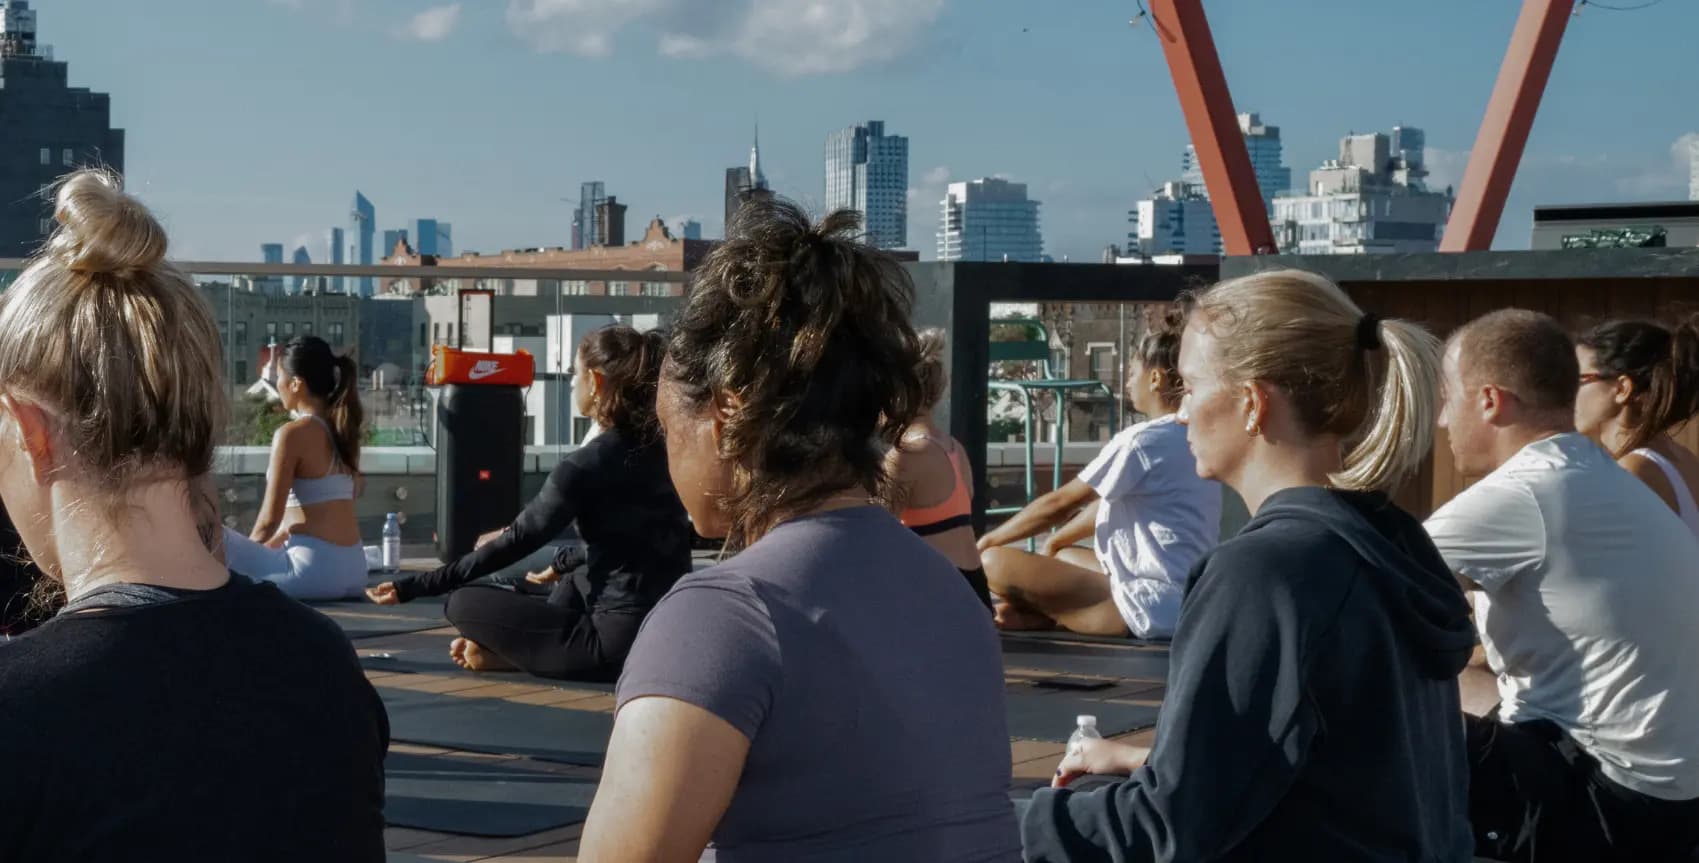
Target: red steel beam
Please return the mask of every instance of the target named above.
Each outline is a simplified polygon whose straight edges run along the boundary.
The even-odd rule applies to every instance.
[[[1276,250],[1267,212],[1248,153],[1201,0],[1152,0],[1149,13],[1164,51],[1217,220],[1226,255],[1268,254]]]
[[[1574,7],[1574,0],[1524,0],[1523,4],[1439,248],[1441,252],[1480,251],[1490,248],[1563,36]]]

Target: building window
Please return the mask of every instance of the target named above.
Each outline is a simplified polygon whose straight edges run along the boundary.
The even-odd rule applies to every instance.
[[[589,294],[589,285],[587,281],[580,280],[562,281],[561,292],[563,296],[584,296]]]
[[[420,348],[425,348],[430,346],[430,338],[429,325],[422,322],[419,326],[418,344]]]
[[[303,322],[300,327],[300,331],[303,336],[309,336],[313,334],[314,330],[313,324],[310,322]]]
[[[234,323],[235,343],[237,348],[241,348],[246,347],[248,343],[248,321],[238,321]]]
[[[248,365],[245,360],[235,361],[235,381],[242,382],[248,380]]]
[[[274,321],[268,321],[265,325],[265,333],[268,345],[276,341],[278,330],[278,324]]]
[[[582,444],[585,438],[589,434],[591,426],[591,419],[586,417],[575,417],[572,419],[573,429],[573,437],[572,439],[575,444]]]
[[[283,340],[288,340],[294,337],[295,333],[295,326],[294,322],[285,321],[280,324],[279,335]]]
[[[1115,360],[1115,347],[1111,345],[1091,345],[1087,347],[1090,376],[1105,383],[1112,383],[1116,377]]]
[[[328,340],[333,346],[342,347],[345,343],[345,324],[341,322],[333,322],[328,325]]]
[[[38,233],[44,236],[49,234],[53,231],[54,225],[54,220],[50,218],[45,218],[38,221]]]
[[[40,164],[43,166],[48,166],[52,164],[52,155],[51,148],[44,147],[40,149]]]
[[[629,293],[629,283],[625,282],[610,282],[608,286],[608,296],[627,296]]]
[[[65,167],[73,167],[75,163],[73,149],[69,148],[62,149],[62,165]]]

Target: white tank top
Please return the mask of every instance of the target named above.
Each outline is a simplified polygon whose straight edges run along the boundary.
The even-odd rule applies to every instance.
[[[1630,453],[1647,459],[1660,469],[1673,487],[1678,505],[1677,512],[1682,520],[1695,535],[1699,537],[1699,506],[1685,480],[1676,466],[1664,456],[1649,448],[1639,448]]]

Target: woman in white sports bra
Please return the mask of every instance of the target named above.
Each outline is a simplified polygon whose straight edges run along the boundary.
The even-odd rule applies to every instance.
[[[225,529],[225,551],[229,569],[254,579],[272,582],[290,596],[308,601],[359,596],[365,587],[367,567],[353,503],[359,483],[358,467],[364,415],[357,394],[357,367],[350,357],[335,355],[324,339],[302,335],[278,349],[273,359],[277,372],[276,388],[284,407],[297,417],[277,431],[267,472],[267,486],[256,523],[248,536]]]
[[[1677,513],[1690,530],[1699,536],[1699,456],[1675,441],[1670,434],[1699,414],[1699,320],[1697,316],[1671,328],[1647,321],[1620,320],[1599,325],[1577,339],[1577,353],[1581,371],[1576,403],[1576,427],[1605,446],[1624,468],[1647,484]]]

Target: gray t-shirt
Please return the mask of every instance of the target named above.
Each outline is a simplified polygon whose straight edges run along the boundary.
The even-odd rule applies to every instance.
[[[981,603],[949,562],[882,509],[862,506],[787,522],[724,564],[683,577],[647,617],[617,686],[620,705],[644,696],[666,696],[696,705],[728,721],[752,743],[738,787],[703,859],[726,862],[771,861],[798,863],[1019,860],[1019,836],[1008,793],[1010,765],[999,642]]]

